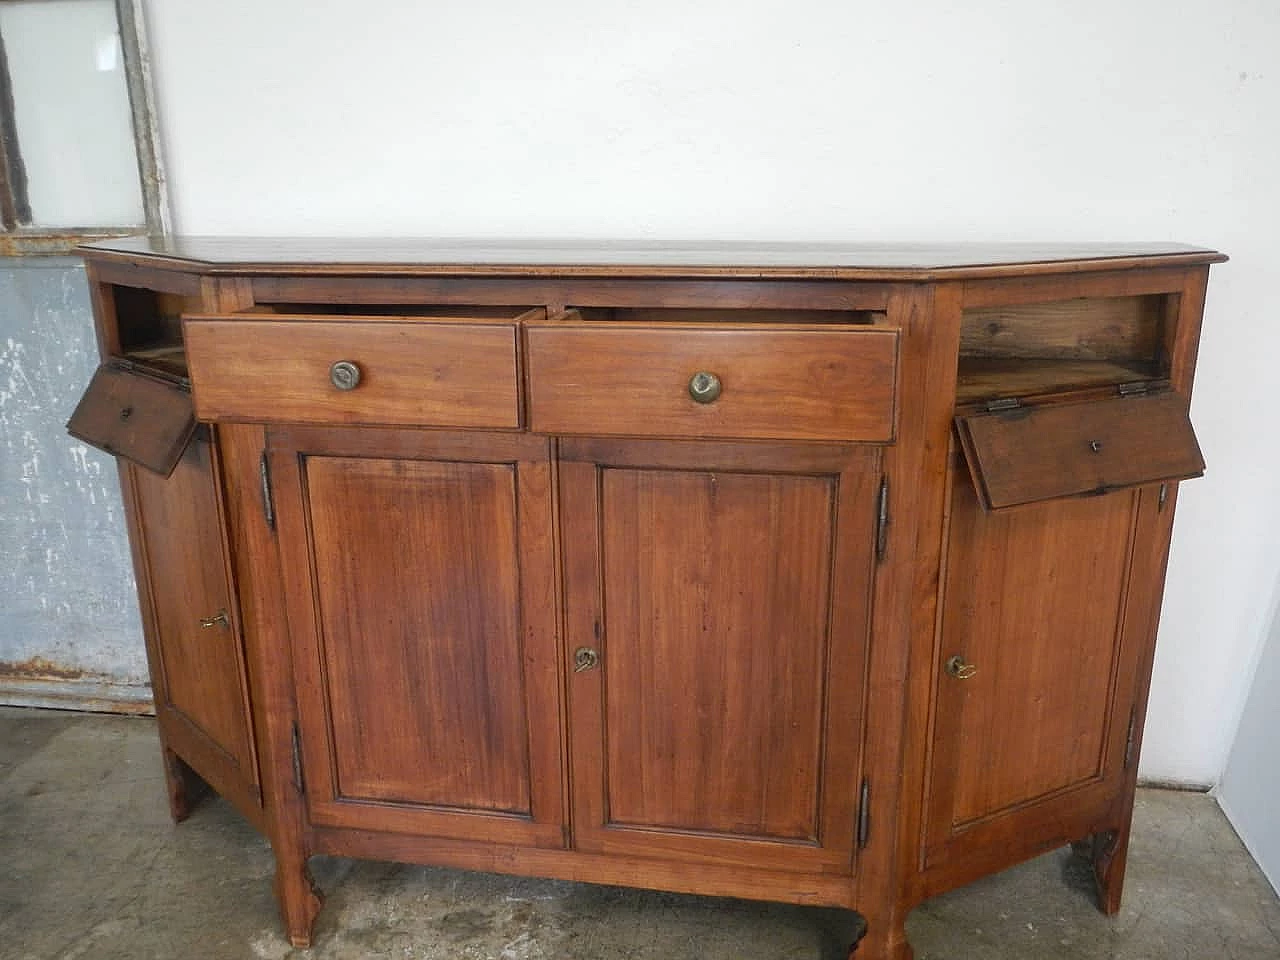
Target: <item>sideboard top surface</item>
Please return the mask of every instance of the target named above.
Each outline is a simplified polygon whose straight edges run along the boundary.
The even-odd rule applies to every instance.
[[[697,243],[660,241],[301,238],[142,236],[99,241],[79,248],[85,259],[164,267],[211,275],[326,274],[385,276],[622,277],[827,279],[877,281],[926,281],[1207,264],[1225,261],[1226,256],[1206,248],[1164,243],[1035,244],[1027,243],[884,244],[880,243]]]

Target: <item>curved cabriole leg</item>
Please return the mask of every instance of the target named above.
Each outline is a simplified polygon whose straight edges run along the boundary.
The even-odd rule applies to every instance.
[[[170,813],[174,823],[179,824],[185,821],[191,814],[200,801],[211,789],[177,754],[167,748],[162,748],[163,763]]]
[[[314,922],[322,906],[323,898],[315,884],[305,857],[283,857],[278,854],[274,888],[282,918],[289,941],[295,948],[306,948],[311,945]]]
[[[1098,894],[1098,905],[1101,912],[1111,917],[1119,912],[1124,880],[1130,830],[1127,824],[1122,829],[1096,834],[1093,838],[1092,859]]]
[[[901,924],[878,924],[868,919],[864,934],[850,947],[849,960],[913,960],[913,951],[907,939],[905,931]]]

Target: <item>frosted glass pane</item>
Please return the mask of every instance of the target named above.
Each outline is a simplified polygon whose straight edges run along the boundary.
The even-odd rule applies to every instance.
[[[145,222],[126,79],[113,0],[27,0],[0,3],[0,25],[12,83],[18,144],[26,168],[33,223],[42,227],[136,226]]]

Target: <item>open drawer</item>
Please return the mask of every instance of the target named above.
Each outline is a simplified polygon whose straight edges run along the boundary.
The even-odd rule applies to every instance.
[[[1188,414],[1187,402],[1174,392],[1023,408],[956,416],[960,443],[983,508],[994,510],[1056,498],[1104,493],[1114,489],[1201,476],[1205,465]]]
[[[126,360],[112,360],[100,365],[67,424],[67,431],[78,439],[111,454],[122,457],[167,478],[180,459],[197,425],[190,392],[177,382],[141,369]]]

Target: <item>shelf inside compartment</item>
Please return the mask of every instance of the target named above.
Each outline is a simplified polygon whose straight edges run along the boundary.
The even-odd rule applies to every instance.
[[[1155,365],[1148,363],[1095,360],[1062,361],[1056,360],[1024,360],[981,358],[961,358],[955,394],[957,402],[964,403],[1009,396],[1030,396],[1157,379],[1162,375]]]
[[[129,349],[125,353],[125,358],[136,364],[168,376],[184,379],[188,379],[188,367],[183,343],[162,343],[149,346]]]
[[[1031,396],[1165,378],[1169,374],[1168,349],[1173,330],[1177,296],[1159,294],[1121,297],[1090,298],[966,309],[962,316],[956,398],[961,403],[1008,397]]]

